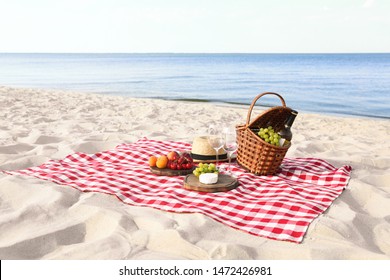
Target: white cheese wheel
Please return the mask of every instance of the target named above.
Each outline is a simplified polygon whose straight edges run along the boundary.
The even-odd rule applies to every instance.
[[[199,176],[199,181],[204,184],[213,184],[217,183],[218,179],[218,174],[214,173],[204,173]]]

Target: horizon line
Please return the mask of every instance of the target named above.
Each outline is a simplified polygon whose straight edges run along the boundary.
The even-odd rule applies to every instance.
[[[0,54],[249,54],[247,55],[256,54],[390,54],[390,50],[389,52],[14,52],[0,51]]]

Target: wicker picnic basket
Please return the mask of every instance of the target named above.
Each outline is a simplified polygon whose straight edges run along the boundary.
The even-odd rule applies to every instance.
[[[287,107],[284,100],[281,95],[271,92],[266,92],[260,94],[253,100],[248,112],[246,124],[236,126],[238,148],[237,153],[237,161],[239,164],[250,172],[257,175],[272,175],[276,173],[288,150],[291,144],[285,147],[281,147],[270,144],[266,142],[257,135],[258,128],[272,126],[276,132],[277,131],[281,130],[290,114],[291,108]],[[273,107],[265,111],[261,114],[251,121],[251,117],[252,111],[258,99],[259,99],[265,95],[275,95],[281,100],[282,106]]]

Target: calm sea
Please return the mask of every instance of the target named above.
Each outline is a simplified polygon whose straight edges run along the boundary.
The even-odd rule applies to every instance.
[[[302,112],[308,112],[390,118],[390,54],[0,54],[0,85],[41,88],[63,89],[123,96],[171,99],[195,99],[216,102],[250,104],[257,94],[266,91],[278,92],[283,96],[288,106]],[[280,105],[279,99],[274,98],[261,98],[257,104],[267,106]]]

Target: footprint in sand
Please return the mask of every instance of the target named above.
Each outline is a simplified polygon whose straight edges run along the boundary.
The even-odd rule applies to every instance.
[[[108,141],[104,142],[96,141],[88,141],[76,145],[72,145],[71,148],[76,152],[80,152],[90,154],[94,154],[98,152],[109,150],[115,148],[118,143],[119,142],[112,141],[114,142]]]
[[[47,232],[37,236],[30,238],[22,239],[9,246],[5,246],[0,248],[0,258],[13,259],[37,259],[41,258],[45,255],[56,250],[60,246],[64,246],[83,242],[85,233],[85,226],[82,222],[78,224],[72,225],[64,229],[55,229],[49,232],[49,226]]]
[[[376,244],[381,251],[388,255],[390,255],[390,225],[387,221],[387,223],[382,223],[375,226],[373,230],[374,238]]]
[[[40,136],[36,139],[35,144],[49,144],[58,143],[62,141],[63,141],[63,139],[58,137],[52,136],[47,136],[44,135]]]
[[[181,237],[180,233],[175,230],[171,229],[166,230],[158,231],[150,233],[146,247],[150,250],[176,255],[183,257],[187,259],[210,259],[209,255],[206,251],[201,248],[197,246],[192,244]]]
[[[36,148],[32,145],[21,143],[19,144],[5,146],[1,146],[0,149],[0,154],[15,154],[24,153]]]
[[[58,143],[62,141],[63,141],[63,139],[55,136],[52,136],[42,135],[41,131],[34,129],[32,129],[27,136],[23,135],[23,136],[20,135],[17,139],[18,142],[24,143],[43,144],[49,144]]]

